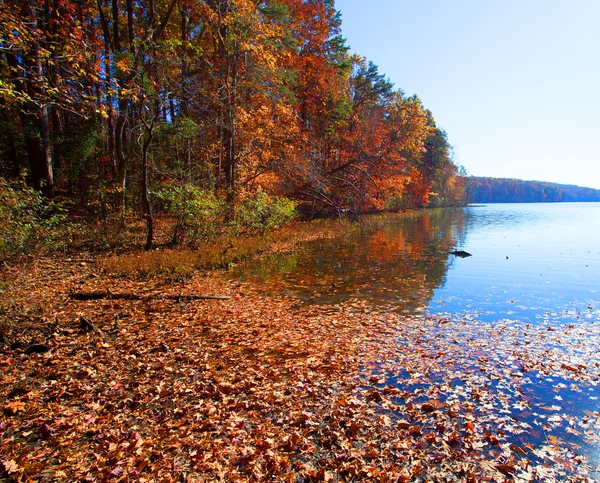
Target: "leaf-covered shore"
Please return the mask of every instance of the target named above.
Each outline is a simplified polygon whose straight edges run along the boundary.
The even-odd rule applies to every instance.
[[[597,398],[600,373],[598,323],[582,323],[576,326],[534,327],[505,322],[494,324],[447,318],[403,317],[393,313],[377,313],[352,302],[325,313],[317,307],[299,307],[286,298],[266,297],[248,285],[223,280],[219,274],[202,275],[183,283],[166,285],[158,280],[139,282],[107,276],[92,263],[39,259],[25,269],[4,268],[6,289],[1,295],[0,386],[0,481],[378,481],[593,481],[598,477],[589,448],[599,447],[600,413],[584,405]],[[73,300],[68,294],[101,290],[144,295],[137,300]],[[228,295],[230,300],[178,300],[161,295]],[[536,398],[536,386],[554,384],[555,404]],[[575,408],[560,402],[572,393],[582,395]]]

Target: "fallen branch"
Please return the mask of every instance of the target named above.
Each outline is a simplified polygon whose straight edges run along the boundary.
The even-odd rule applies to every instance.
[[[229,300],[232,298],[228,296],[222,296],[200,295],[199,296],[193,295],[182,295],[178,296],[168,295],[158,298],[163,298],[180,301],[181,300],[185,301],[198,300]]]
[[[25,349],[24,353],[29,355],[34,353],[41,354],[48,352],[50,349],[49,345],[43,344],[32,344]]]
[[[93,331],[100,335],[101,335],[103,334],[102,330],[98,328],[95,324],[88,319],[84,317],[80,317],[80,326],[83,331],[87,332],[89,331]]]
[[[100,292],[79,292],[68,294],[73,299],[83,301],[98,300],[109,299],[114,300],[118,299],[123,300],[158,300],[163,299],[181,301],[206,300],[228,300],[232,297],[226,296],[200,295],[141,295],[134,293],[122,293]]]

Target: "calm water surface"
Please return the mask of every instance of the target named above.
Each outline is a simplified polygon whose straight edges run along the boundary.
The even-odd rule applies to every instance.
[[[531,323],[600,319],[600,203],[566,203],[562,204],[500,204],[475,206],[457,210],[444,210],[407,217],[370,217],[361,230],[347,237],[308,244],[298,252],[263,260],[236,268],[231,275],[260,284],[268,292],[282,292],[294,296],[302,303],[333,305],[355,299],[377,308],[412,313],[423,311],[473,317],[483,320],[513,319]],[[456,247],[471,253],[472,257],[458,258],[448,253]]]
[[[450,260],[446,282],[437,288],[429,306],[430,312],[474,312],[485,321],[508,318],[531,322],[563,320],[571,322],[581,319],[599,319],[600,297],[600,204],[505,204],[466,208],[467,225],[461,245],[474,256],[466,259]]]

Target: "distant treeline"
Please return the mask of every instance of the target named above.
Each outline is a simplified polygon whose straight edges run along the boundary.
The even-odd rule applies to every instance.
[[[600,190],[570,185],[536,181],[527,181],[515,179],[480,177],[470,177],[466,179],[465,192],[469,203],[516,203],[539,202],[600,202]]]

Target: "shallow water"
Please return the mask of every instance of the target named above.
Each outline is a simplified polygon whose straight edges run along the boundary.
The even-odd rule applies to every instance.
[[[468,220],[463,246],[474,256],[449,265],[446,283],[438,287],[429,305],[431,312],[449,311],[454,312],[474,311],[484,320],[507,318],[533,323],[560,320],[572,322],[582,319],[599,319],[600,299],[600,204],[506,204],[467,208],[466,213]]]

